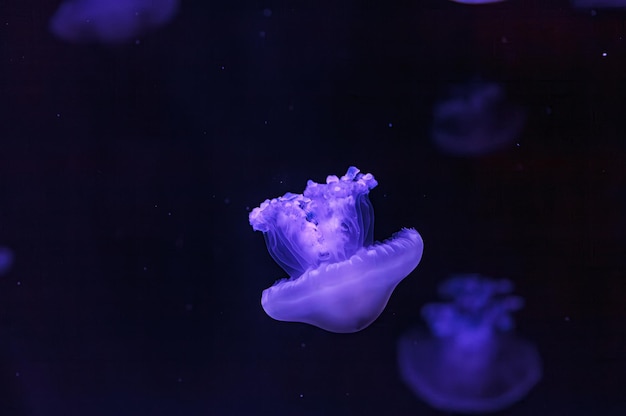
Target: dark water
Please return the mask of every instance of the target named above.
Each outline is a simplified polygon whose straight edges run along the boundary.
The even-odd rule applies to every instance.
[[[514,281],[527,306],[516,315],[518,334],[535,343],[544,361],[544,377],[524,400],[501,413],[513,415],[622,415],[626,410],[626,293],[625,273],[626,131],[626,14],[615,11],[575,11],[564,1],[516,1],[488,6],[462,6],[443,0],[403,2],[260,1],[183,2],[171,25],[123,46],[74,45],[57,40],[46,30],[57,1],[5,1],[0,8],[0,243],[15,252],[14,268],[0,278],[0,416],[115,415],[438,415],[401,383],[396,364],[396,341],[405,331],[421,323],[420,306],[436,299],[436,285],[453,272],[477,272]],[[375,175],[380,185],[370,193],[376,216],[375,239],[384,239],[402,227],[416,227],[426,242],[422,263],[396,290],[382,316],[368,328],[356,334],[332,334],[308,325],[272,321],[260,307],[260,292],[285,274],[269,257],[262,236],[248,225],[248,211],[267,198],[303,190],[307,180],[344,172],[351,164]],[[498,83],[527,113],[526,123],[516,142],[490,155],[468,158],[443,154],[430,140],[433,106],[450,85],[480,79]]]

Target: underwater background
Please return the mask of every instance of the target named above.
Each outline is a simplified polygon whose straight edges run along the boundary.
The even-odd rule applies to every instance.
[[[0,244],[3,248],[0,282],[0,416],[345,415],[443,415],[407,387],[398,370],[397,341],[412,328],[427,328],[420,309],[440,299],[436,288],[451,275],[470,273],[511,280],[525,307],[515,313],[516,333],[535,345],[542,362],[542,377],[525,397],[494,415],[626,415],[626,116],[626,11],[553,0],[513,0],[496,4],[470,5],[443,0],[401,1],[181,1],[169,22],[155,25],[144,23],[126,38],[117,40],[79,31],[58,37],[50,23],[61,1],[12,0],[0,2]],[[262,234],[253,231],[247,216],[262,202],[289,192],[301,193],[309,179],[322,183],[328,174],[342,175],[350,165],[375,175],[378,185],[369,195],[375,213],[374,240],[382,241],[403,227],[414,227],[424,239],[424,254],[418,267],[396,287],[384,311],[369,327],[353,334],[335,334],[307,324],[272,320],[259,303],[262,291],[287,275],[269,256]]]

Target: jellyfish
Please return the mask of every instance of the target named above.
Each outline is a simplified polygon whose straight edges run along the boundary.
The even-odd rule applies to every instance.
[[[479,82],[473,82],[468,84],[455,87],[448,98],[439,102],[435,105],[433,115],[432,138],[435,143],[443,152],[459,156],[476,156],[490,153],[506,147],[516,140],[522,131],[526,118],[525,111],[518,106],[507,101],[503,87],[497,83]]]
[[[309,180],[303,194],[287,193],[281,197],[265,201],[248,215],[253,230],[263,232],[269,252],[274,259],[291,277],[278,281],[262,293],[261,304],[268,316],[280,321],[307,323],[334,333],[348,333],[360,331],[370,325],[382,312],[396,286],[418,266],[423,252],[423,240],[415,229],[403,229],[381,243],[373,243],[374,212],[367,193],[378,184],[372,174],[363,174],[355,167],[350,167],[342,178],[332,175],[328,176],[324,185]]]
[[[14,255],[12,250],[7,247],[0,246],[0,275],[7,273],[10,269],[13,263]]]
[[[49,25],[50,31],[59,38],[66,41],[76,43],[85,43],[98,42],[115,44],[131,40],[149,30],[166,24],[176,12],[178,7],[178,0],[68,0],[61,4],[51,19]]]
[[[520,297],[509,295],[513,288],[512,283],[507,279],[497,280],[485,278],[477,274],[455,276],[440,286],[440,294],[444,297],[451,299],[451,303],[436,303],[424,305],[422,315],[429,326],[433,336],[427,336],[417,331],[411,331],[401,338],[398,344],[398,361],[401,377],[409,388],[419,397],[433,407],[446,412],[477,413],[499,411],[522,399],[541,378],[541,360],[534,346],[527,341],[513,335],[514,322],[510,313],[523,307],[523,301]]]

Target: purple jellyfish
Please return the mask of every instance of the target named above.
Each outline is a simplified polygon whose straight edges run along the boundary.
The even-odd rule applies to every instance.
[[[448,99],[441,101],[435,105],[433,116],[432,138],[436,145],[443,151],[450,154],[460,156],[476,156],[494,152],[512,144],[522,131],[526,118],[526,113],[519,107],[510,103],[506,99],[503,87],[496,83],[474,82],[467,85],[458,86],[452,90]]]
[[[395,287],[419,265],[423,250],[423,240],[415,229],[403,229],[382,243],[373,243],[374,212],[367,193],[378,184],[372,174],[363,174],[355,167],[350,167],[344,177],[328,176],[325,184],[319,184],[309,180],[303,195],[288,193],[281,197],[266,201],[250,213],[249,219],[253,229],[264,233],[268,250],[274,259],[291,277],[277,282],[271,287],[263,291],[261,303],[266,313],[275,320],[307,323],[331,332],[348,333],[360,331],[370,325],[383,311]]]
[[[69,42],[82,43],[100,42],[105,43],[120,43],[132,40],[137,36],[149,30],[163,25],[169,21],[177,11],[178,5],[178,0],[68,0],[61,5],[50,20],[50,31],[59,38]]]
[[[0,275],[2,275],[9,271],[13,263],[14,255],[12,250],[6,247],[0,247]]]
[[[512,291],[512,283],[507,280],[491,280],[476,274],[455,277],[443,283],[439,290],[442,296],[453,300],[449,303],[426,304],[421,311],[434,336],[428,337],[416,331],[410,332],[401,338],[398,345],[398,359],[401,376],[407,385],[415,394],[433,407],[443,411],[470,413],[478,413],[502,410],[523,398],[541,377],[541,361],[535,348],[531,343],[511,335],[514,323],[509,313],[523,307],[523,300],[519,297],[507,295]]]

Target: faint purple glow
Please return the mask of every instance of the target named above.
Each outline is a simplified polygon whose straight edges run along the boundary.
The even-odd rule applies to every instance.
[[[473,5],[485,4],[496,3],[502,2],[507,0],[450,0],[457,3],[459,3]]]
[[[626,0],[571,0],[571,3],[574,8],[583,9],[595,8],[602,9],[621,9],[626,8]]]
[[[433,116],[432,138],[436,145],[443,151],[450,154],[462,156],[477,156],[499,150],[512,144],[519,136],[523,128],[526,118],[525,110],[507,101],[503,87],[495,83],[473,82],[453,88],[448,97],[435,105]]]
[[[0,276],[8,272],[12,266],[14,258],[14,255],[12,250],[6,247],[0,247]]]
[[[541,377],[541,362],[534,345],[512,334],[514,323],[510,313],[521,308],[524,304],[521,298],[509,295],[513,287],[509,280],[492,280],[473,274],[458,276],[447,281],[439,288],[442,296],[451,299],[451,303],[438,303],[425,305],[422,311],[424,318],[430,327],[433,336],[428,336],[417,331],[410,332],[401,338],[398,345],[398,357],[401,376],[407,385],[415,394],[433,407],[443,411],[476,413],[502,410],[523,398]]]
[[[51,19],[49,26],[52,33],[59,38],[69,42],[82,43],[100,42],[105,43],[120,43],[129,41],[151,29],[164,25],[171,20],[178,8],[178,0],[68,0],[61,4]]]
[[[249,218],[253,229],[264,233],[268,249],[273,258],[292,277],[280,281],[263,292],[261,302],[266,313],[275,320],[307,323],[332,332],[346,333],[359,331],[370,325],[383,311],[395,287],[419,264],[423,249],[423,242],[418,232],[412,229],[404,229],[382,243],[373,243],[374,212],[367,193],[378,184],[373,175],[360,173],[356,167],[350,167],[344,177],[328,176],[325,185],[309,181],[303,194],[288,193],[281,197],[266,201],[250,213]]]

